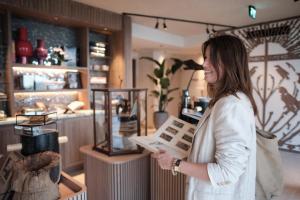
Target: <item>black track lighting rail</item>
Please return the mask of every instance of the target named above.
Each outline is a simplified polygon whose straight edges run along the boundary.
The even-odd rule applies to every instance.
[[[202,24],[202,25],[213,26],[223,27],[231,29],[237,28],[237,27],[229,25],[219,24],[215,23],[211,23],[198,21],[188,20],[184,19],[174,18],[159,16],[146,15],[142,14],[132,13],[127,13],[125,12],[121,14],[124,14],[122,15],[133,16],[142,17],[158,19],[166,20],[177,21],[189,23]]]

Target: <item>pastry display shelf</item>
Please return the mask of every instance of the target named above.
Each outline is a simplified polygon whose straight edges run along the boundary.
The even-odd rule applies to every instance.
[[[109,56],[100,56],[90,55],[90,58],[95,59],[111,59],[111,57]]]
[[[64,92],[68,91],[81,92],[86,91],[86,89],[72,89],[66,88],[64,89],[60,89],[44,90],[14,90],[14,93],[23,93],[38,92]]]
[[[21,135],[34,136],[35,136],[55,131],[57,130],[57,112],[53,112],[45,113],[36,112],[32,114],[22,114],[16,115],[16,124],[14,127],[15,134]]]
[[[72,66],[66,66],[54,65],[48,66],[44,65],[40,65],[24,64],[14,63],[13,66],[14,70],[16,68],[25,68],[42,69],[47,69],[64,70],[68,71],[73,70],[82,71],[86,71],[87,69],[86,67]]]

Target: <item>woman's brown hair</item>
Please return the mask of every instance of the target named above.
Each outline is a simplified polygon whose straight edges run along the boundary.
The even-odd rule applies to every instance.
[[[251,102],[253,109],[254,113],[257,114],[257,107],[252,94],[252,84],[251,82],[248,64],[248,57],[246,49],[242,41],[238,38],[234,36],[228,35],[221,35],[209,39],[203,44],[202,49],[203,55],[205,55],[206,50],[209,46],[210,52],[210,61],[217,73],[218,80],[216,84],[208,84],[208,93],[212,98],[209,106],[211,107],[221,98],[228,95],[236,95],[237,92],[242,92],[248,97]],[[220,67],[222,67],[224,76],[220,79]]]

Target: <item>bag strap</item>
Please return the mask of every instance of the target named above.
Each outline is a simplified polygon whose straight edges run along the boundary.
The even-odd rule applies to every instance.
[[[266,131],[261,130],[256,127],[256,133],[262,137],[266,138],[267,139],[272,139],[276,138],[276,135],[273,134],[269,132],[264,132]]]

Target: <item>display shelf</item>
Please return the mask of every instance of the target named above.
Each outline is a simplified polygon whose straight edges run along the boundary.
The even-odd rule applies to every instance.
[[[147,131],[141,124],[147,124],[147,110],[146,106],[147,89],[138,89],[92,89],[93,95],[93,109],[104,109],[104,116],[108,116],[105,120],[100,122],[94,115],[94,149],[107,154],[108,155],[116,155],[141,152],[139,151],[142,150],[129,140],[130,137],[135,136],[140,136],[142,133],[146,135]],[[103,97],[102,106],[96,97],[101,96]]]
[[[14,127],[15,134],[21,135],[25,135],[34,136],[43,134],[51,132],[53,132],[53,130],[57,130],[57,113],[55,112],[50,112],[46,113],[42,112],[33,112],[33,114],[22,114],[16,115],[16,124]],[[51,127],[51,125],[55,125],[55,128]]]
[[[111,57],[109,56],[105,56],[101,57],[103,56],[98,56],[90,55],[90,58],[95,59],[111,59]]]
[[[66,88],[68,89],[64,89],[50,90],[14,90],[14,93],[27,93],[38,92],[36,93],[41,92],[61,92],[72,91],[83,92],[87,90],[85,89],[70,89]]]
[[[16,124],[19,126],[27,127],[31,127],[42,126],[52,124],[56,121],[51,119],[49,120],[48,120],[44,122],[35,123],[29,122],[23,122]]]
[[[91,30],[89,33],[89,70],[90,78],[89,82],[90,86],[90,89],[97,89],[106,88],[110,86],[109,81],[110,71],[112,59],[111,54],[112,56],[111,47],[111,35],[97,32],[98,31],[95,32]],[[101,83],[93,82],[90,81],[93,79],[97,79],[99,78],[106,78],[106,81]],[[94,104],[92,101],[92,91],[90,91],[90,102],[93,108]],[[97,52],[104,55],[102,56],[93,55],[92,53],[98,53]],[[99,44],[99,48],[97,51],[97,42]],[[101,96],[97,96],[97,98],[101,99],[102,97]],[[107,70],[103,70],[104,65]]]
[[[107,85],[107,83],[89,83],[92,85]]]
[[[94,73],[92,72],[99,73],[108,73],[110,71],[108,70],[96,70],[90,69],[90,72]]]
[[[129,33],[129,22],[125,27],[121,26],[114,28],[119,23],[114,20],[110,20],[111,27],[107,27],[109,31],[103,30],[103,26],[102,22],[91,25],[95,22],[87,23],[80,13],[76,18],[67,20],[63,19],[65,15],[61,13],[57,17],[61,20],[53,21],[53,14],[51,11],[55,8],[55,4],[50,4],[45,0],[41,0],[38,7],[34,8],[30,8],[31,12],[30,16],[23,5],[18,4],[18,12],[8,5],[4,5],[5,8],[1,14],[1,23],[3,25],[0,29],[3,33],[3,39],[0,43],[0,48],[7,48],[7,52],[12,52],[3,58],[6,73],[7,83],[5,89],[8,98],[7,113],[8,116],[14,116],[19,113],[20,107],[33,106],[34,108],[36,102],[42,102],[47,106],[52,106],[56,105],[64,106],[69,104],[68,100],[75,101],[83,101],[85,104],[84,109],[90,109],[90,76],[105,76],[108,80],[115,80],[110,78],[111,68],[123,69],[126,62],[111,62],[119,55],[122,60],[126,58],[123,50],[130,50],[131,46],[129,43],[123,44],[125,40],[125,35],[119,35],[119,32],[124,30]],[[27,28],[28,34],[28,41],[31,43],[33,52],[37,47],[37,43],[38,35],[42,35],[45,43],[43,48],[60,47],[76,48],[76,58],[71,66],[67,66],[69,62],[65,62],[65,66],[51,65],[53,66],[26,64],[20,64],[21,59],[20,56],[16,56],[16,50],[19,37],[18,30],[21,26]],[[56,71],[52,72],[52,69],[72,72],[76,70],[80,75],[82,85],[77,87],[84,89],[54,89],[57,88],[63,88],[56,85],[50,90],[45,90],[49,88],[38,84],[49,78],[42,73],[49,69],[49,77],[54,74],[51,80],[58,82],[63,78],[57,76]],[[65,97],[59,93],[55,96],[51,94],[51,97],[41,94],[30,94],[29,97],[15,94],[21,93],[42,92],[63,92],[78,91],[78,94],[69,97]],[[94,65],[107,65],[109,71],[91,72],[90,67]],[[120,15],[113,16],[109,13],[104,12],[102,16],[109,19],[116,17],[120,20],[122,16]],[[51,12],[44,12],[43,18],[36,20],[39,16],[41,6]],[[35,55],[27,59],[29,64],[38,60]],[[71,12],[76,13],[75,7],[69,6]],[[32,76],[34,76],[36,85],[32,87]],[[20,81],[15,79],[20,75],[22,79],[25,73],[25,78]],[[38,77],[35,76],[35,72],[31,73],[31,69],[37,70]],[[19,87],[19,83],[26,84],[26,87]],[[31,90],[36,86],[41,90]],[[103,58],[97,56],[103,52]],[[92,56],[90,52],[97,53]],[[103,13],[100,10],[95,13]],[[85,11],[86,15],[91,11]],[[99,44],[92,44],[97,41]],[[96,19],[100,15],[95,15]],[[76,9],[83,10],[78,7]],[[37,35],[32,33],[40,33]],[[107,86],[111,85],[110,82]]]
[[[50,65],[52,66],[40,65],[24,64],[14,63],[13,66],[13,68],[25,68],[42,69],[55,69],[68,70],[72,70],[85,71],[88,69],[85,67],[80,67],[76,66],[72,67],[68,66]]]

